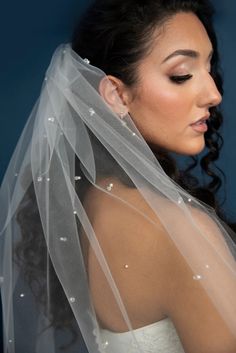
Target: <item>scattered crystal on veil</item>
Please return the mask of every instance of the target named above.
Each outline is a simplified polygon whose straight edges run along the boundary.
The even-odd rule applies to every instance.
[[[183,200],[182,197],[179,197],[177,202],[179,203],[177,204],[181,204]]]
[[[103,342],[102,346],[104,346],[102,347],[106,349],[109,344],[108,340],[107,342],[106,340],[105,342]]]
[[[89,111],[88,109],[90,116],[92,116],[96,113],[95,112],[93,108],[89,108]]]
[[[67,242],[68,238],[66,237],[60,237],[60,241],[65,242]]]
[[[195,280],[201,280],[202,278],[202,276],[198,274],[196,275],[194,275],[193,278]]]
[[[86,58],[83,59],[83,60],[86,64],[90,64],[90,60]]]
[[[114,185],[115,184],[111,183],[105,188],[109,191],[111,191]]]

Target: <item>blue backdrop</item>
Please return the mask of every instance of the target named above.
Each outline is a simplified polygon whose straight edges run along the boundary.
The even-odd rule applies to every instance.
[[[44,74],[55,47],[62,42],[67,42],[70,38],[74,25],[91,1],[79,0],[49,0],[34,1],[30,0],[10,1],[2,3],[0,19],[1,27],[1,49],[0,62],[1,74],[0,97],[0,180],[1,180],[21,131],[39,93]],[[225,91],[223,105],[225,120],[223,131],[223,135],[225,143],[218,165],[222,168],[226,175],[227,179],[226,191],[227,195],[225,206],[227,213],[236,219],[236,143],[235,139],[236,123],[234,105],[236,98],[235,88],[236,73],[235,64],[236,44],[234,39],[236,27],[235,21],[236,9],[236,2],[232,0],[213,0],[217,12],[215,24],[217,30],[222,61],[222,68],[224,73]]]
[[[38,2],[27,0],[23,0],[19,2],[9,0],[5,3],[1,12],[1,53],[0,60],[1,74],[0,97],[1,101],[0,108],[0,180],[1,180],[15,145],[33,105],[39,93],[42,80],[52,54],[56,46],[62,42],[68,41],[75,23],[91,1],[79,0],[42,0]],[[236,72],[234,60],[236,52],[236,43],[234,38],[236,27],[235,21],[236,5],[235,0],[213,0],[217,11],[216,23],[225,81],[225,93],[223,103],[225,121],[223,129],[225,144],[220,158],[219,165],[225,172],[227,179],[226,191],[228,196],[224,207],[228,213],[236,218],[235,202],[236,198],[236,187],[234,182],[236,175],[236,164],[234,163],[236,152],[234,140],[236,121],[233,106],[235,99],[235,86]]]

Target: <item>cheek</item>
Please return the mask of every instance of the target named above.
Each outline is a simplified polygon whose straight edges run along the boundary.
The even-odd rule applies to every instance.
[[[158,120],[162,121],[162,120],[167,123],[168,121],[170,122],[177,121],[177,117],[184,109],[184,105],[182,101],[181,100],[182,97],[174,92],[170,92],[162,90],[164,91],[160,93],[153,97],[152,103],[152,109],[154,113],[158,113],[157,118]]]
[[[204,135],[196,136],[192,134],[189,125],[192,120],[196,97],[196,89],[191,87],[177,86],[176,85],[158,81],[158,85],[152,80],[147,80],[132,103],[130,113],[135,123],[143,136],[148,143],[156,144],[170,151],[182,154],[191,155],[197,155],[205,146]]]
[[[180,133],[182,129],[186,127],[186,125],[191,117],[189,115],[192,105],[189,97],[187,92],[182,89],[167,85],[160,85],[157,87],[147,87],[141,98],[140,103],[138,109],[138,113],[140,113],[140,119],[145,122],[146,126],[145,130],[149,129],[149,133],[156,131],[157,134],[157,128],[163,133],[165,133],[165,138],[173,138],[175,133]]]
[[[177,123],[182,115],[182,120],[186,117],[182,114],[186,114],[190,108],[191,103],[190,94],[184,87],[176,86],[163,80],[159,80],[158,85],[152,83],[148,85],[144,85],[145,89],[141,95],[141,108],[143,112],[149,113],[149,115],[144,115],[147,119],[151,118],[150,114],[154,114],[156,119],[160,122],[164,122],[166,123],[176,121]]]
[[[201,151],[204,147],[204,135],[194,138],[189,132],[189,128],[188,127],[192,119],[192,111],[194,103],[194,95],[190,88],[187,90],[183,87],[175,87],[163,84],[159,86],[150,85],[146,85],[142,93],[139,94],[138,98],[134,100],[132,108],[132,116],[139,130],[147,142],[153,143],[172,151],[183,154],[195,155]]]

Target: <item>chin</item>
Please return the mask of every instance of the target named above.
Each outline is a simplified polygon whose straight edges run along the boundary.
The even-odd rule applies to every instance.
[[[205,143],[204,134],[203,136],[193,140],[193,139],[184,142],[181,140],[180,142],[176,140],[174,144],[166,144],[164,143],[162,144],[156,141],[148,141],[146,140],[150,147],[155,150],[157,146],[167,152],[172,152],[180,155],[193,156],[200,154],[204,149],[205,147]]]
[[[205,141],[204,136],[202,139],[197,141],[195,140],[188,143],[187,142],[183,144],[184,143],[179,143],[178,146],[172,146],[172,148],[169,148],[169,151],[182,155],[190,156],[194,156],[199,154],[204,150],[205,146]]]
[[[185,146],[187,148],[183,148],[181,153],[180,151],[180,153],[185,155],[194,156],[199,154],[204,150],[205,146],[205,140],[201,143],[196,144],[196,143],[191,145]]]

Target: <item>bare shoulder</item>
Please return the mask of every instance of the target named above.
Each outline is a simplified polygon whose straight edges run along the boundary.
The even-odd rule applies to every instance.
[[[165,241],[169,241],[169,237],[166,238],[166,232],[160,220],[136,188],[129,187],[117,181],[112,183],[110,179],[101,180],[97,188],[92,188],[89,193],[85,201],[85,206],[93,224],[94,229],[96,229],[99,240],[104,241],[114,240],[118,237],[119,242],[124,238],[126,246],[129,241],[132,243],[133,248],[140,247],[139,237],[141,237],[142,249],[144,244],[150,241],[152,246],[158,237],[158,235]],[[102,191],[107,188],[108,188],[107,192]],[[157,249],[161,249],[159,245]],[[109,188],[110,184],[113,187]]]
[[[130,188],[118,183],[113,183],[112,190],[106,193],[97,189],[93,189],[87,199],[88,210],[98,239],[129,314],[133,327],[140,327],[159,320],[167,316],[171,317],[187,353],[232,353],[236,351],[235,337],[231,333],[209,297],[200,282],[193,279],[194,274],[189,265],[158,217],[135,188]],[[92,291],[98,316],[105,327],[120,331],[125,330],[123,322],[109,289],[109,285],[103,277],[103,272],[99,271],[94,254],[91,250],[89,258],[89,269]],[[214,248],[218,252],[229,254],[218,226],[208,215],[197,209],[190,207],[189,211],[204,240],[203,244],[210,244],[209,249]],[[194,227],[187,225],[184,213],[180,212],[179,208],[162,198],[162,207],[168,208],[167,217],[168,222],[179,231],[180,237],[190,239],[195,236],[191,232]],[[223,285],[232,286],[225,279],[225,273],[219,272],[219,283],[223,277]],[[103,180],[100,186],[104,188],[112,183],[110,180]],[[154,203],[160,201],[159,196],[151,195]],[[201,250],[196,255],[201,257]],[[109,304],[109,311],[106,311]]]
[[[144,326],[162,319],[166,317],[164,301],[165,295],[165,269],[171,261],[170,248],[174,246],[168,237],[162,225],[143,198],[136,189],[113,182],[113,190],[106,193],[97,189],[92,189],[86,200],[85,205],[98,240],[125,305],[134,328]],[[125,326],[109,286],[98,264],[94,251],[90,247],[88,263],[91,289],[97,314],[104,326],[116,331],[122,331],[127,329]],[[103,188],[110,184],[111,180],[103,180],[100,186]]]

